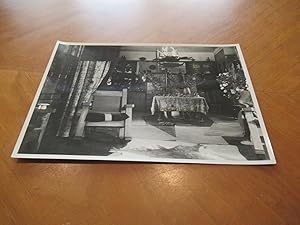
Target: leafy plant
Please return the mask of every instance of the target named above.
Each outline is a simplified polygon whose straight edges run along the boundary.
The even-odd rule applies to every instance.
[[[233,70],[229,72],[221,73],[216,78],[219,83],[220,90],[223,92],[223,96],[233,101],[233,103],[236,103],[240,97],[240,93],[248,88],[245,77],[243,72],[240,68],[238,71]]]

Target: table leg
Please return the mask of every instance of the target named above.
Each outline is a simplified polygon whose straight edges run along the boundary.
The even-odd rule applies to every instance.
[[[167,118],[170,119],[174,119],[172,115],[171,116],[172,111],[167,111]]]
[[[159,122],[163,120],[164,112],[162,111],[158,111],[158,117],[157,121]]]
[[[200,122],[204,122],[204,116],[200,111],[198,114],[199,118],[198,116]]]

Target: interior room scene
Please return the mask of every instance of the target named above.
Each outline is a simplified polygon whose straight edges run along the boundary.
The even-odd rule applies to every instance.
[[[236,47],[180,46],[98,46],[64,45],[60,44],[53,60],[23,140],[19,153],[50,154],[85,155],[105,156],[115,158],[149,159],[154,158],[220,160],[240,161],[249,160],[263,160],[269,158],[260,126]]]

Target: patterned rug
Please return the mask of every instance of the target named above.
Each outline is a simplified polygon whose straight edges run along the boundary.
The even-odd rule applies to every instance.
[[[188,118],[174,117],[170,119],[166,119],[166,118],[162,121],[158,121],[157,116],[147,115],[149,116],[144,116],[144,120],[149,124],[155,126],[175,126],[173,125],[180,126],[193,126],[206,127],[210,127],[213,123],[213,121],[204,115],[203,120],[202,120],[194,118]]]
[[[112,154],[108,157],[127,158],[140,158],[144,159],[155,158],[185,159],[218,160],[220,161],[224,160],[241,161],[245,161],[246,159],[238,150],[237,146],[229,145],[223,145],[195,144],[178,141],[156,141],[144,139],[134,139],[124,147],[120,149],[115,148],[110,151]]]

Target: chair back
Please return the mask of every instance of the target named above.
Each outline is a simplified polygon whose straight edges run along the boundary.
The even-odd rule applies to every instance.
[[[125,105],[127,104],[127,89],[123,89],[122,91],[114,91],[102,90],[96,91],[93,95],[93,101],[92,110],[98,112],[110,112],[108,113],[116,112],[120,112],[121,108]]]

